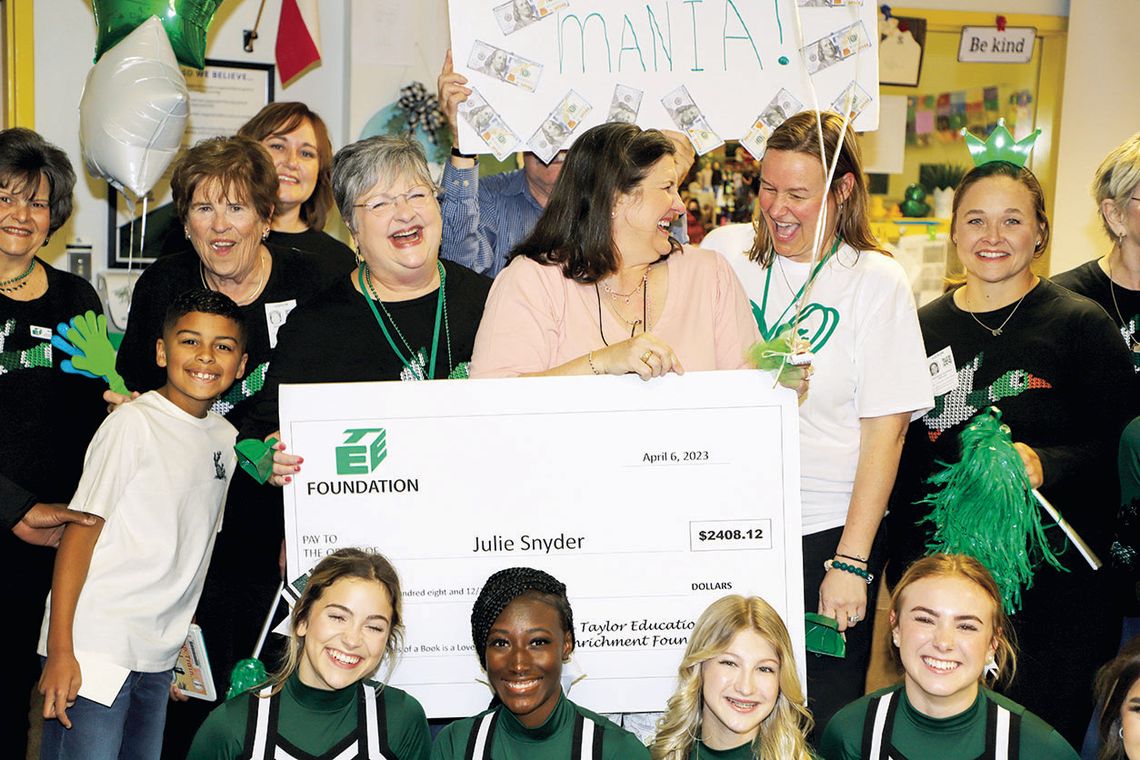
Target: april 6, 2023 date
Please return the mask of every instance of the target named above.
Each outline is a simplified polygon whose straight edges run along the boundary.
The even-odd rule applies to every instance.
[[[644,452],[641,458],[641,463],[650,465],[707,462],[711,461],[709,452],[705,450],[675,451],[664,450],[653,452]]]

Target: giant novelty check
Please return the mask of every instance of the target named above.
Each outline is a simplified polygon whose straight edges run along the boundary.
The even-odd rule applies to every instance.
[[[336,547],[361,546],[383,552],[400,571],[407,633],[392,682],[414,694],[432,717],[465,716],[485,708],[491,696],[471,645],[471,606],[488,575],[505,567],[530,566],[546,570],[568,585],[578,646],[564,676],[573,699],[599,712],[660,710],[675,686],[676,669],[694,622],[707,604],[727,593],[760,594],[784,617],[804,663],[797,407],[793,392],[773,387],[770,375],[751,371],[676,374],[646,383],[634,377],[541,378],[283,386],[281,394],[282,435],[291,450],[304,456],[303,469],[284,492],[289,578],[298,577]]]

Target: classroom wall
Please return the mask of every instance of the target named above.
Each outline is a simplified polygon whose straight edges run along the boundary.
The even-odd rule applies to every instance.
[[[1058,144],[1057,201],[1054,205],[1051,273],[1062,272],[1109,251],[1109,241],[1100,226],[1089,188],[1094,171],[1106,154],[1126,138],[1140,129],[1140,104],[1135,85],[1140,56],[1137,51],[1136,30],[1140,28],[1140,3],[1135,0],[1082,0],[1073,3],[1070,10],[1064,91]]]

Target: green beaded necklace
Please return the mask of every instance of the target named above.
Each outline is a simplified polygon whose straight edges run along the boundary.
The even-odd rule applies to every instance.
[[[440,284],[437,303],[433,339],[428,370],[426,377],[422,368],[418,368],[412,363],[415,353],[373,287],[370,269],[364,261],[358,269],[358,280],[362,294],[369,306],[375,319],[388,343],[405,368],[415,377],[421,380],[434,378],[441,324],[444,332],[449,366],[449,376],[453,375],[455,371],[451,348],[449,321],[447,317],[445,292],[446,274],[442,263],[437,261],[437,268],[440,278]],[[377,308],[376,303],[380,304],[381,309],[407,351],[409,356],[404,355],[394,340]]]

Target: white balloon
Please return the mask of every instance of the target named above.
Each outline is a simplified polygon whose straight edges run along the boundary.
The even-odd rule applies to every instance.
[[[125,188],[140,197],[150,191],[178,152],[189,114],[189,94],[165,30],[157,17],[151,17],[104,54],[89,72],[79,106],[81,147],[87,170],[93,175],[105,179],[121,191]]]

